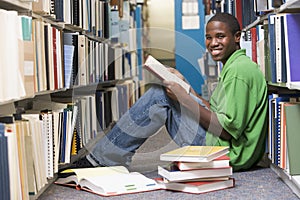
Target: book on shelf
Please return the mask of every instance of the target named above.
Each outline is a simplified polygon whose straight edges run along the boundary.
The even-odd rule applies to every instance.
[[[146,60],[144,64],[144,68],[146,69],[154,75],[161,80],[174,81],[182,86],[186,91],[188,94],[190,91],[190,85],[178,77],[174,74],[169,71],[168,70],[165,66],[153,57],[150,55],[149,55]]]
[[[160,155],[160,160],[165,161],[173,161],[192,162],[208,162],[219,157],[220,156],[225,155],[230,152],[229,151],[229,147],[227,146],[184,146],[168,152],[164,153]]]
[[[8,139],[6,134],[5,133],[6,128],[4,123],[0,123],[0,158],[1,166],[0,170],[1,178],[1,183],[0,187],[2,192],[1,191],[0,198],[3,199],[10,199],[10,190],[9,163],[8,144]]]
[[[300,116],[300,105],[299,103],[297,104],[286,104],[285,109],[284,107],[285,112],[286,122],[287,152],[288,158],[288,171],[290,175],[300,175],[300,163],[298,159],[298,155],[300,148],[299,144],[300,136],[299,132],[300,126],[299,122]]]
[[[58,175],[60,176],[54,183],[61,185],[74,187],[79,190],[82,190],[103,196],[114,196],[118,195],[134,193],[150,191],[155,190],[162,189],[160,184],[159,184],[153,179],[147,177],[138,172],[129,172],[127,168],[123,166],[113,166],[111,167],[102,167],[88,168],[68,169],[63,171]]]
[[[284,14],[282,14],[283,16],[283,23],[285,35],[283,39],[286,45],[286,51],[282,52],[286,55],[286,66],[287,84],[292,83],[297,83],[298,86],[300,86],[300,71],[298,65],[300,61],[300,56],[299,58],[298,54],[300,50],[299,46],[300,38],[300,14],[298,13],[294,14],[288,13]]]
[[[209,178],[218,177],[231,176],[233,172],[232,171],[232,167],[216,168],[206,168],[194,170],[190,170],[182,171],[177,168],[172,167],[174,166],[168,167],[164,167],[158,166],[158,174],[170,181],[179,181],[192,179],[203,178]]]
[[[275,14],[272,14],[268,15],[268,35],[269,43],[268,41],[270,53],[270,63],[271,81],[274,83],[278,82],[277,81],[276,63],[276,54],[275,37]]]
[[[225,155],[223,155],[211,161],[207,162],[175,162],[174,165],[175,165],[179,168],[178,169],[183,171],[186,170],[202,169],[205,168],[218,168],[227,167],[231,166],[229,164],[230,159],[229,156]]]
[[[268,156],[271,161],[275,164],[279,166],[285,166],[286,162],[286,155],[285,151],[287,146],[286,143],[286,124],[285,109],[286,105],[293,104],[299,104],[299,94],[290,94],[286,95],[280,94],[280,96],[277,94],[271,94],[269,97],[269,127],[268,148],[269,148],[268,152]]]
[[[225,180],[200,181],[180,182],[165,182],[161,179],[158,179],[157,182],[162,185],[163,188],[167,190],[177,191],[189,193],[198,194],[210,192],[224,189],[231,188],[235,186],[235,179],[233,178],[229,178]]]

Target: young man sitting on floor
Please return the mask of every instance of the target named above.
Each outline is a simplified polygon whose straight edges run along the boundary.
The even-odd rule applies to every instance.
[[[253,62],[246,55],[245,49],[240,49],[240,41],[241,33],[239,23],[234,16],[224,13],[216,13],[208,22],[206,28],[206,47],[214,61],[222,61],[223,67],[219,78],[219,82],[208,103],[192,89],[188,95],[178,83],[170,81],[164,81],[162,86],[153,86],[123,115],[109,133],[99,141],[87,156],[73,164],[77,167],[98,166],[129,165],[135,152],[145,141],[149,137],[154,134],[164,125],[172,138],[179,146],[192,145],[225,145],[230,147],[230,163],[234,170],[247,170],[260,161],[264,152],[265,140],[267,129],[267,87],[265,79],[257,64]],[[183,76],[175,69],[169,70],[184,80]],[[193,95],[199,97],[196,101]]]

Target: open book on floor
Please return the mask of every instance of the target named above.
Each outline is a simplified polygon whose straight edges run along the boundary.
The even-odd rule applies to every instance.
[[[96,194],[103,196],[114,196],[124,194],[143,192],[155,190],[162,189],[160,185],[154,180],[147,177],[138,172],[129,172],[128,169],[122,166],[115,166],[111,167],[100,167],[90,168],[68,169],[63,171],[59,174],[59,178],[53,183],[66,186],[72,186],[79,190],[84,190]]]
[[[160,160],[165,161],[172,161],[191,162],[209,162],[219,157],[228,153],[229,151],[229,147],[227,146],[183,146],[185,147],[178,148],[174,150],[164,153],[160,155]]]

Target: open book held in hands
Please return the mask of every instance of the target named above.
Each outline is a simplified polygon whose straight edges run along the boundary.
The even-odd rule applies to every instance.
[[[164,153],[160,155],[160,160],[165,161],[172,161],[191,162],[209,162],[219,157],[228,153],[229,153],[229,147],[227,146],[185,146],[180,148]]]
[[[161,187],[155,180],[148,178],[140,173],[136,172],[129,172],[128,169],[122,166],[114,166],[110,167],[103,167],[87,168],[69,169],[65,170],[59,174],[60,178],[59,178],[53,183],[66,186],[72,186],[79,190],[84,190],[96,194],[103,196],[114,196],[124,194],[143,192],[155,190],[162,189]]]
[[[149,55],[146,60],[144,64],[144,68],[146,69],[157,77],[161,80],[173,81],[181,85],[186,91],[188,94],[190,91],[190,85],[178,77],[174,74],[169,71],[168,70],[165,66],[150,55]]]

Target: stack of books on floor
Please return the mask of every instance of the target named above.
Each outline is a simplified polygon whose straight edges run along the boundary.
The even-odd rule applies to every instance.
[[[163,167],[158,165],[158,174],[163,177],[157,181],[163,185],[164,189],[169,190],[198,194],[234,187],[235,183],[234,178],[231,177],[232,173],[232,167],[230,166],[228,154],[230,148],[222,146],[187,146],[164,153],[160,155],[160,160],[169,162]]]

